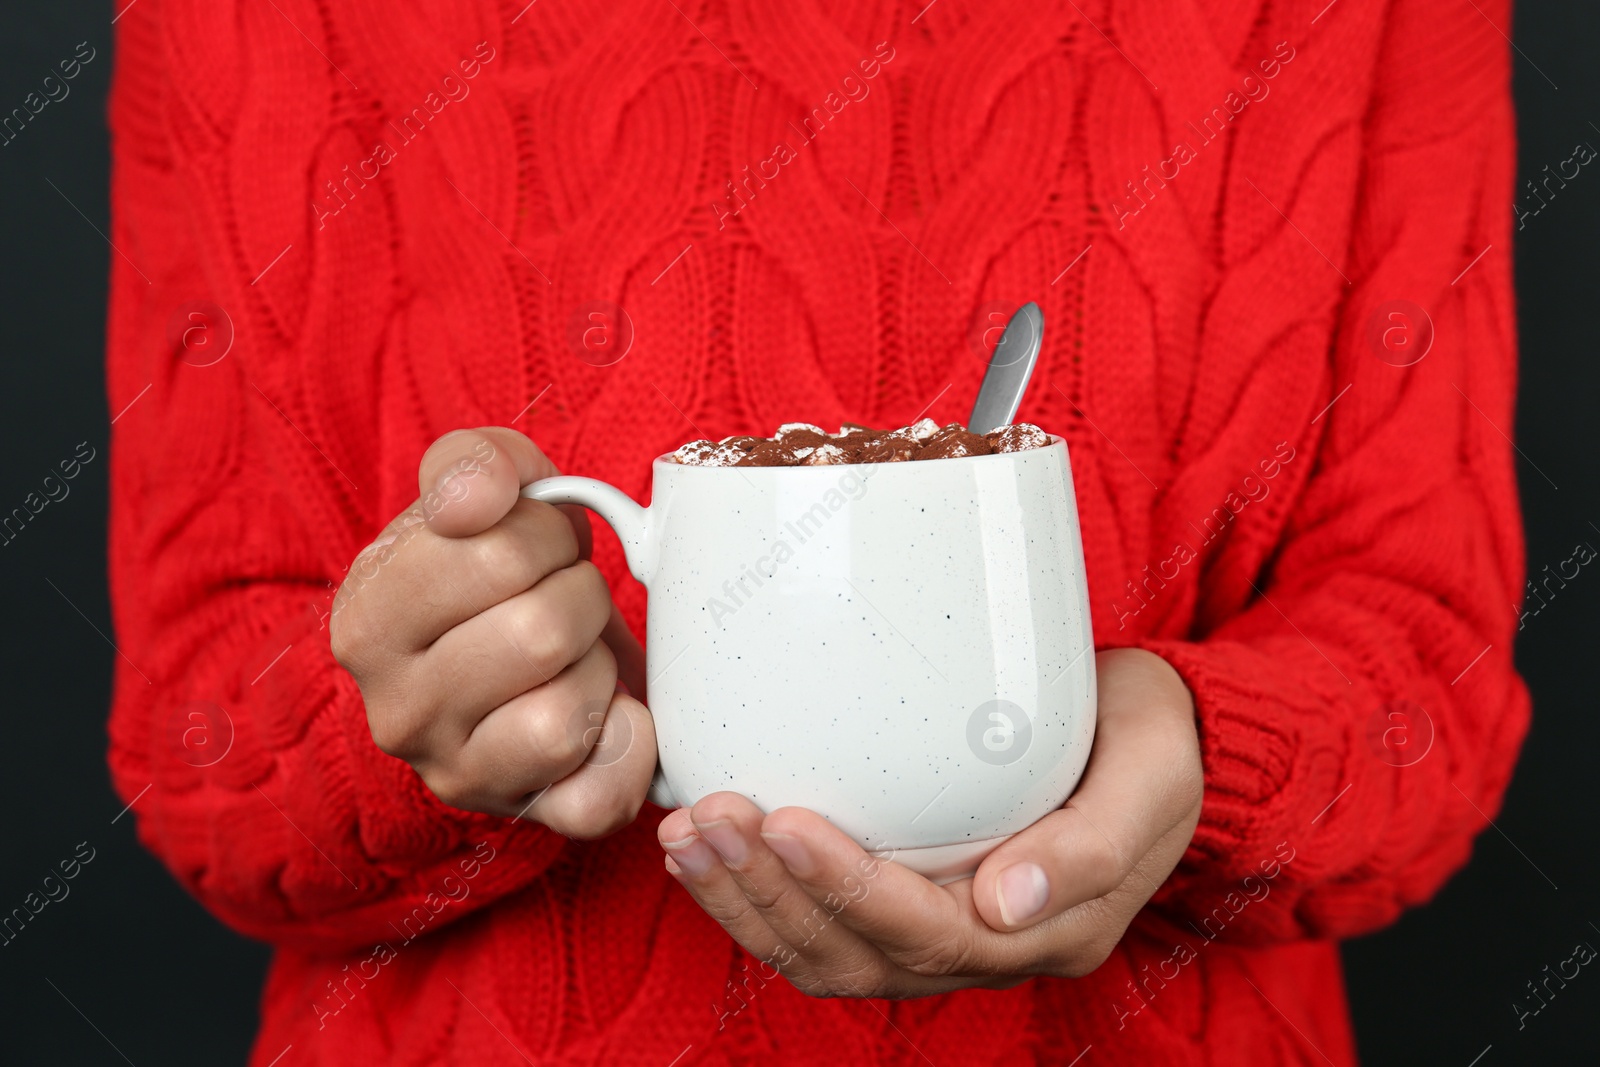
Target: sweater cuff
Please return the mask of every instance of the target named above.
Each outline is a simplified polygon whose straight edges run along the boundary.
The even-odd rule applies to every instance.
[[[1293,882],[1312,881],[1336,867],[1323,848],[1305,848],[1323,814],[1344,796],[1348,733],[1341,725],[1353,696],[1350,686],[1334,676],[1331,683],[1313,674],[1288,684],[1283,668],[1300,650],[1258,648],[1233,642],[1145,639],[1134,644],[1163,658],[1176,670],[1193,697],[1205,780],[1201,819],[1180,863],[1150,903],[1182,912],[1185,918],[1204,913],[1227,891],[1249,892],[1253,884],[1279,877],[1284,866],[1294,865]],[[1304,937],[1291,915],[1258,908],[1256,918],[1278,929],[1261,932],[1280,938]]]

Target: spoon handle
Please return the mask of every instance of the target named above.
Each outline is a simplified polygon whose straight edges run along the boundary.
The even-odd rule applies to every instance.
[[[982,434],[1011,423],[1019,408],[1033,371],[1042,342],[1043,316],[1038,304],[1030,302],[1021,307],[1011,318],[991,358],[968,423],[969,432]]]

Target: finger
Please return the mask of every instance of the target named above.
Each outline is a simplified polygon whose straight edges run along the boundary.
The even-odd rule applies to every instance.
[[[583,656],[543,685],[519,695],[484,715],[464,738],[455,736],[460,724],[437,725],[421,750],[450,754],[436,762],[417,762],[418,769],[434,791],[454,806],[514,815],[532,799],[532,795],[576,770],[586,759],[597,735],[576,721],[588,707],[605,707],[615,686],[615,662],[604,645],[595,642]]]
[[[357,558],[339,592],[333,611],[345,644],[373,652],[408,655],[423,651],[450,629],[534,585],[552,572],[575,563],[580,552],[570,524],[551,505],[521,498],[498,524],[470,538],[446,538],[433,533],[426,523],[415,520],[386,545],[381,539]]]
[[[409,673],[414,705],[445,710],[460,717],[462,740],[486,713],[518,695],[548,682],[592,647],[607,621],[611,606],[604,579],[592,563],[583,560],[549,574],[532,587],[462,621],[438,639]]]
[[[815,812],[790,806],[773,811],[763,822],[762,837],[806,892],[836,916],[836,923],[875,947],[893,965],[926,978],[996,974],[1010,954],[1003,937],[980,924],[967,901],[964,882],[942,888],[892,860],[893,853],[867,854],[857,843]]]
[[[633,822],[644,801],[656,767],[657,753],[652,716],[642,703],[619,691],[614,693],[596,730],[591,709],[573,718],[594,739],[583,765],[530,798],[518,815],[541,823],[569,837],[588,840],[606,836]]]
[[[1107,909],[1098,902],[1062,914],[1052,922],[1003,933],[990,928],[975,905],[971,878],[937,886],[885,856],[868,855],[823,818],[802,808],[783,808],[766,817],[763,834],[812,896],[825,901],[828,895],[844,895],[847,901],[837,912],[835,925],[849,929],[880,951],[894,969],[884,985],[890,995],[927,995],[973,985],[1004,990],[1035,974],[1086,974],[1102,963],[1143,901],[1124,900],[1119,908]]]
[[[601,636],[617,658],[619,678],[631,694],[640,697],[646,696],[646,666],[643,648],[628,626],[619,609],[613,604],[611,614]]]
[[[484,427],[476,429],[454,431],[438,439],[425,453],[419,465],[419,509],[433,532],[446,537],[462,537],[482,532],[504,517],[518,499],[522,487],[535,480],[559,474],[559,470],[527,436],[506,427]],[[589,534],[586,513],[575,507],[567,513],[587,553]]]
[[[887,970],[881,954],[849,929],[834,926],[833,919],[842,901],[829,901],[832,911],[810,895],[761,835],[764,814],[749,800],[736,793],[720,792],[701,799],[690,811],[697,832],[717,850],[734,882],[756,914],[781,939],[804,957],[811,972],[851,984],[851,975],[873,983]]]
[[[1010,838],[985,859],[974,879],[973,896],[983,920],[996,930],[1017,930],[1033,925],[1083,903],[1109,895],[1131,879],[1145,900],[1159,888],[1140,865],[1160,841],[1198,815],[1202,776],[1190,713],[1178,707],[1142,673],[1103,668],[1095,742],[1083,778],[1066,806]]]
[[[702,837],[692,820],[690,809],[680,808],[669,813],[658,826],[658,840],[666,852],[665,866],[701,907],[753,956],[781,969],[796,957],[794,951],[767,926],[733,878],[716,849]]]

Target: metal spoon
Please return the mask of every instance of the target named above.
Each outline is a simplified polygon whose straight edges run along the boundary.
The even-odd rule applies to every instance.
[[[1015,417],[1030,380],[1042,342],[1043,321],[1042,312],[1036,303],[1030,302],[1021,307],[1010,320],[991,358],[968,422],[969,432],[983,434],[1001,426],[1009,425]]]

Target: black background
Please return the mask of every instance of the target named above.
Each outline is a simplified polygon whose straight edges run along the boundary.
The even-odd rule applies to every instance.
[[[268,952],[214,922],[134,840],[132,821],[110,789],[104,759],[112,646],[104,572],[108,422],[102,368],[108,242],[108,150],[103,103],[112,67],[110,16],[125,5],[56,0],[0,13],[0,112],[8,113],[86,38],[98,52],[63,101],[50,104],[0,156],[0,330],[4,376],[0,394],[0,511],[10,511],[84,440],[99,452],[70,488],[0,551],[0,701],[5,729],[0,747],[0,913],[9,913],[85,840],[96,850],[63,901],[50,904],[0,951],[0,1058],[10,1063],[243,1063],[256,1025],[256,1001]],[[1591,820],[1600,737],[1590,685],[1600,650],[1600,579],[1585,568],[1520,634],[1516,659],[1535,696],[1535,721],[1502,813],[1479,839],[1471,864],[1433,900],[1383,933],[1347,945],[1345,956],[1362,1057],[1367,1064],[1595,1063],[1600,977],[1585,970],[1520,1029],[1512,1004],[1583,940],[1600,948],[1599,837]],[[1588,314],[1595,308],[1593,258],[1600,227],[1600,179],[1584,171],[1516,236],[1522,368],[1517,431],[1530,574],[1569,558],[1580,540],[1600,544],[1600,487],[1592,444],[1600,387]],[[1600,145],[1600,77],[1591,52],[1600,41],[1592,5],[1523,3],[1514,24],[1520,167],[1525,178],[1570,157],[1580,140]]]

